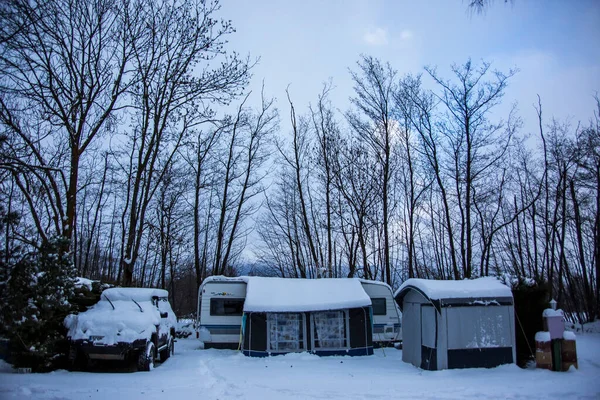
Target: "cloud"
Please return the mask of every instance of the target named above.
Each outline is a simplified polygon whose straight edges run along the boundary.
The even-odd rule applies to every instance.
[[[388,44],[387,33],[383,28],[377,28],[369,31],[364,34],[363,39],[365,43],[371,46],[382,46]]]
[[[400,34],[400,39],[404,41],[410,40],[414,36],[412,31],[407,29],[404,29]]]

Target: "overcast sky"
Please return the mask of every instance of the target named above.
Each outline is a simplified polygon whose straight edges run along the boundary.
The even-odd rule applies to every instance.
[[[470,13],[464,0],[390,0],[386,1],[332,0],[309,1],[265,0],[223,0],[220,15],[232,21],[238,32],[230,37],[230,49],[260,58],[260,64],[255,68],[252,89],[258,90],[264,78],[267,95],[276,97],[282,114],[282,128],[287,127],[285,89],[289,85],[296,107],[304,112],[309,102],[314,102],[324,82],[331,77],[336,88],[332,98],[337,107],[345,109],[353,89],[347,68],[353,68],[360,54],[372,55],[390,63],[401,74],[422,72],[425,65],[438,66],[438,71],[448,77],[447,70],[452,63],[464,63],[468,58],[492,62],[494,67],[503,71],[516,66],[520,71],[512,80],[505,97],[506,109],[512,101],[518,101],[520,115],[525,121],[525,130],[536,129],[535,112],[532,106],[540,93],[543,102],[545,115],[587,122],[594,109],[593,95],[600,90],[600,0],[516,0],[507,4],[502,0],[498,0],[482,15]]]

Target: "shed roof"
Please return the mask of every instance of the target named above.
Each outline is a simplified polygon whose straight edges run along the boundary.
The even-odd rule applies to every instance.
[[[371,299],[363,289],[360,280],[343,278],[307,279],[275,278],[258,277],[247,277],[247,284],[246,299],[244,305],[244,312],[288,312],[321,311],[339,309],[362,307],[371,305]]]
[[[394,293],[394,297],[402,308],[401,302],[405,295],[411,290],[415,290],[423,295],[429,300],[439,303],[439,306],[446,304],[461,302],[468,300],[473,300],[473,304],[479,300],[486,299],[484,300],[498,299],[504,302],[508,301],[512,304],[512,292],[510,288],[494,277],[484,277],[470,280],[432,280],[412,278],[405,281]]]

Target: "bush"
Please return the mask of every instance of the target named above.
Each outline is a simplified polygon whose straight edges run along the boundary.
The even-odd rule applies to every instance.
[[[544,309],[548,308],[548,300],[549,294],[547,282],[537,282],[532,279],[520,277],[513,277],[509,278],[505,276],[503,278],[504,282],[512,288],[514,303],[517,364],[522,367],[526,367],[527,363],[535,359],[535,334],[539,331],[543,331],[543,318],[542,316]]]
[[[63,363],[67,344],[62,320],[74,309],[68,300],[73,297],[75,271],[70,253],[64,252],[68,245],[64,238],[55,238],[42,245],[39,251],[22,257],[11,266],[3,265],[4,275],[0,295],[4,307],[0,316],[3,336],[10,340],[11,361],[15,367],[26,367],[39,372],[55,369]]]

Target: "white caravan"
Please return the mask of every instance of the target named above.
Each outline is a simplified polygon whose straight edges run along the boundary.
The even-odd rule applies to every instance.
[[[363,288],[372,301],[373,319],[373,342],[381,344],[396,342],[402,340],[401,319],[401,314],[397,306],[390,286],[385,283],[381,282],[361,279]]]
[[[246,295],[246,277],[230,278],[219,276],[213,276],[204,280],[199,289],[198,297],[197,324],[199,331],[198,337],[204,342],[205,348],[226,348],[237,349],[240,341],[243,308]]]
[[[205,279],[199,290],[197,316],[198,336],[204,343],[205,348],[222,348],[239,349],[240,342],[243,308],[246,295],[246,285],[250,277],[237,277],[231,278],[220,276],[215,276]],[[373,313],[373,342],[383,344],[400,341],[402,337],[400,313],[394,300],[391,288],[385,283],[361,279],[361,283],[366,294],[371,298]]]

